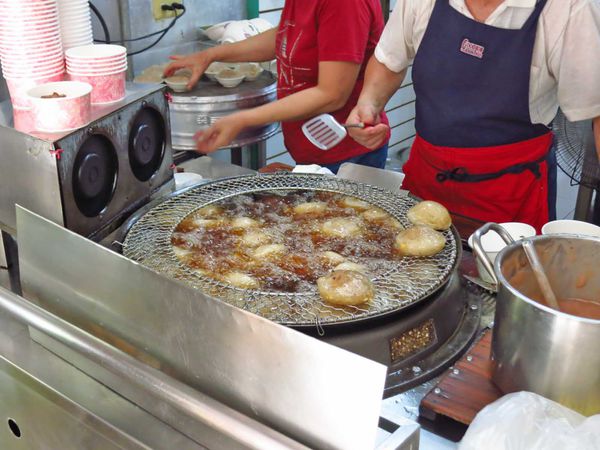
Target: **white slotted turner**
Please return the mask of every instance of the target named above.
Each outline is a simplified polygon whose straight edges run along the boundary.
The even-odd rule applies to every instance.
[[[347,135],[346,128],[363,128],[366,126],[362,123],[354,124],[341,124],[335,120],[335,118],[329,114],[322,114],[308,121],[303,124],[302,129],[304,134],[311,143],[321,150],[329,150],[341,142]]]

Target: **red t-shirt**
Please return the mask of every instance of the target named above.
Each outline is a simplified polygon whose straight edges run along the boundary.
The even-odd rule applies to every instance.
[[[276,44],[278,74],[278,99],[318,85],[318,64],[322,61],[354,62],[362,65],[357,82],[345,106],[332,114],[338,122],[345,123],[347,117],[356,104],[363,85],[365,67],[377,44],[384,26],[380,0],[286,0],[280,21]],[[301,127],[307,120],[292,121],[281,123],[286,147],[296,162],[302,164],[310,163],[327,164],[338,162],[371,151],[348,137],[330,150],[322,151],[312,144],[304,135]],[[381,121],[388,123],[384,113]]]

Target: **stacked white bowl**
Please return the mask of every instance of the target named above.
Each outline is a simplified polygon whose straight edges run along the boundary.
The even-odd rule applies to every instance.
[[[126,48],[122,46],[106,44],[75,47],[65,51],[67,71],[70,80],[83,82],[91,84],[93,88],[91,96],[92,103],[97,104],[110,103],[124,99],[125,93],[125,87],[127,64]]]
[[[88,45],[93,44],[93,37],[90,8],[87,0],[58,0],[58,8],[61,33],[63,47],[65,51],[73,47]]]
[[[34,86],[48,82],[62,80],[64,75],[64,62],[56,0],[0,0],[0,57],[2,65],[2,73],[7,82],[13,106],[18,109],[26,109],[30,106],[26,92]]]

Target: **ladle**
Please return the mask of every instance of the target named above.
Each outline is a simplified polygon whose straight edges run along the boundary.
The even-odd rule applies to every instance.
[[[549,281],[540,262],[532,240],[523,240],[522,246],[532,268],[534,274],[542,292],[543,297],[549,306],[554,309],[560,311],[560,309],[555,295],[549,283]]]

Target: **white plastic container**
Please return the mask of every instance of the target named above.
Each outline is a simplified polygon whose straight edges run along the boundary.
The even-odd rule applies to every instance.
[[[546,223],[542,228],[542,235],[559,234],[573,234],[597,237],[600,237],[600,227],[596,225],[587,222],[575,220],[557,220]]]

